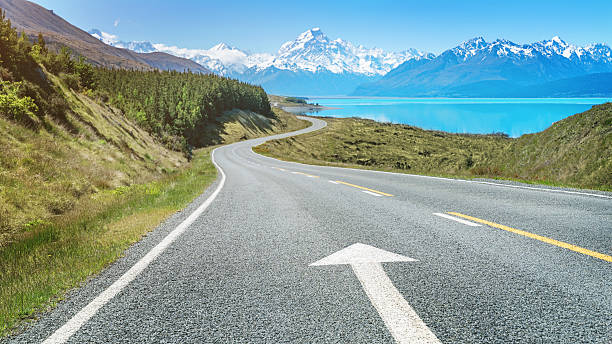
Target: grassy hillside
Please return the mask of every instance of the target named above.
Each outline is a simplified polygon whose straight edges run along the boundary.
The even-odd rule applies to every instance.
[[[71,109],[65,113],[65,121],[70,124],[69,128],[61,123],[49,120],[45,129],[34,130],[0,115],[0,144],[3,148],[0,159],[0,248],[16,241],[34,225],[46,222],[75,208],[79,201],[105,190],[112,190],[126,186],[145,183],[174,173],[187,165],[187,159],[182,152],[169,149],[156,138],[125,117],[121,111],[108,105],[98,103],[84,95],[70,90],[59,82],[58,77],[47,75],[63,92]],[[277,118],[273,119],[253,112],[235,109],[219,116],[202,131],[202,136],[211,146],[303,128],[304,124],[288,113],[276,110]]]
[[[351,118],[325,118],[329,125],[323,130],[297,137],[273,141],[254,148],[257,152],[283,159],[313,164],[367,168],[408,173],[468,177],[481,177],[513,179],[531,182],[607,190],[612,190],[612,103],[606,103],[557,122],[545,131],[512,139],[496,135],[466,135],[424,130],[410,126],[375,122],[371,120]]]
[[[485,161],[473,172],[478,173],[491,174],[491,169],[501,176],[540,182],[552,182],[588,188],[612,190],[612,102],[594,106],[588,111],[571,116],[555,123],[547,129],[539,133],[524,135],[514,141],[499,154]]]
[[[412,126],[383,123],[365,119],[349,118],[323,118],[329,125],[322,130],[282,140],[272,141],[257,147],[255,151],[290,160],[316,164],[377,169],[410,173],[420,173],[444,175],[468,175],[470,169],[478,162],[490,158],[505,148],[510,140],[502,136],[480,135],[463,135],[424,130]]]
[[[28,224],[40,223],[72,209],[80,198],[107,189],[153,180],[184,165],[187,160],[182,153],[167,149],[146,132],[128,120],[116,109],[96,103],[87,97],[69,90],[60,84],[57,77],[47,74],[54,84],[61,89],[71,110],[65,113],[65,121],[69,126],[53,120],[47,121],[47,128],[34,130],[0,115],[0,145],[5,148],[0,156],[0,167],[3,173],[0,183],[0,246],[4,246],[18,238]]]
[[[303,128],[307,124],[280,110],[271,111],[265,94],[260,88],[213,76],[159,72],[130,72],[96,69],[64,52],[57,54],[46,50],[44,40],[32,45],[26,35],[19,35],[5,19],[0,21],[0,183],[0,337],[9,333],[21,320],[34,318],[37,312],[57,301],[67,289],[74,287],[118,258],[126,248],[173,213],[183,208],[206,188],[216,177],[216,171],[210,160],[211,146],[264,135]],[[144,92],[133,92],[133,86],[126,78],[151,92],[175,88],[189,91],[151,99],[139,99],[138,95],[152,96]],[[193,143],[186,151],[181,143]],[[254,113],[253,109],[264,109],[263,113]],[[189,83],[197,83],[198,87],[189,88]],[[205,101],[208,107],[199,107]]]

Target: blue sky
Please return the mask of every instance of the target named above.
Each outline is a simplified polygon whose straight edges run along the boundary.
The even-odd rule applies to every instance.
[[[435,53],[451,48],[470,38],[482,36],[488,41],[503,37],[517,43],[529,43],[558,35],[569,43],[584,45],[594,42],[612,44],[611,0],[593,1],[542,1],[538,0],[488,1],[451,0],[447,1],[371,1],[313,0],[296,2],[288,1],[209,1],[187,0],[182,1],[138,0],[33,0],[38,4],[53,10],[68,21],[85,30],[95,28],[117,35],[123,40],[143,40],[190,48],[208,48],[222,42],[253,52],[275,52],[283,42],[293,39],[308,28],[319,27],[332,39],[340,37],[355,43],[392,51],[399,51],[411,47]]]

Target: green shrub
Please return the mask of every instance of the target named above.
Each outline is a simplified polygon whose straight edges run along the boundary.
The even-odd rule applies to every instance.
[[[69,88],[76,91],[80,90],[81,88],[80,80],[78,75],[76,74],[69,74],[61,73],[59,76],[61,81]]]
[[[33,99],[27,96],[21,97],[18,95],[22,82],[17,82],[13,83],[8,81],[0,81],[0,113],[15,120],[28,122],[37,124],[38,120],[34,113],[39,110]]]

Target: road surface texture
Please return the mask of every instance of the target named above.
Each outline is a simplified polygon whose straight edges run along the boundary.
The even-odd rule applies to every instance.
[[[223,146],[214,152],[214,161],[223,172],[209,190],[126,252],[126,256],[78,289],[70,292],[65,300],[22,333],[5,341],[19,343],[142,343],[146,342],[167,343],[389,343],[612,343],[612,194],[470,181],[305,165],[280,161],[255,154],[250,148],[268,139],[290,136],[286,134]],[[313,126],[298,133],[321,129],[326,123],[312,118]]]

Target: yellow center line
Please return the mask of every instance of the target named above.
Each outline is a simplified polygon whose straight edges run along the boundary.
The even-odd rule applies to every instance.
[[[341,181],[337,180],[335,181],[338,183],[340,183],[349,186],[376,193],[382,195],[386,196],[393,197],[394,195],[386,193],[368,188],[356,185]]]
[[[603,260],[608,262],[612,262],[612,256],[604,254],[567,243],[525,231],[506,226],[481,219],[455,212],[447,212],[450,214],[484,224],[496,228],[524,236],[547,243],[553,245],[571,250],[580,253]]]
[[[291,173],[303,175],[309,177],[315,178],[319,178],[319,176],[311,175],[306,173],[295,171],[294,171]]]

